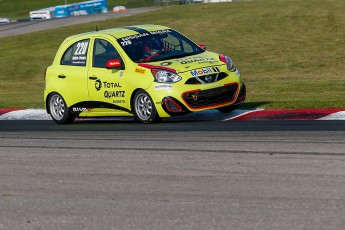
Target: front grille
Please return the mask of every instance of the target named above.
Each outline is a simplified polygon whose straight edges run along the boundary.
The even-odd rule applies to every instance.
[[[227,77],[228,75],[225,73],[221,72],[221,73],[212,74],[203,76],[193,77],[188,79],[185,83],[186,84],[204,84],[213,83],[221,80]]]
[[[238,85],[237,83],[233,83],[233,84],[213,89],[198,91],[192,91],[184,93],[182,96],[184,100],[188,105],[190,107],[195,109],[197,108],[210,107],[227,103],[234,101],[238,90]]]

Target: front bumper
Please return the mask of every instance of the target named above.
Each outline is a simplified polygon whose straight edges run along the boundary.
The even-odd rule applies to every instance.
[[[210,89],[202,90],[185,91],[178,100],[176,97],[171,96],[167,96],[163,98],[160,104],[163,110],[170,116],[184,115],[188,113],[195,112],[227,106],[233,104],[241,104],[245,99],[246,95],[245,84],[243,83],[240,85],[236,82],[219,87]]]
[[[186,92],[182,94],[182,98],[187,106],[191,109],[198,110],[211,108],[221,106],[225,104],[229,104],[234,102],[238,93],[239,87],[238,83],[231,83],[220,87],[211,89],[203,90],[198,90]]]

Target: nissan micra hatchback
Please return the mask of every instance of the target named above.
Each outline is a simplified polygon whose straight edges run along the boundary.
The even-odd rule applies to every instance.
[[[73,122],[76,117],[134,116],[137,120],[143,123],[151,123],[167,117],[213,109],[217,109],[222,112],[230,112],[246,99],[246,89],[239,72],[229,57],[212,52],[206,51],[205,45],[198,45],[180,33],[168,27],[156,25],[139,25],[122,27],[92,32],[71,36],[64,40],[57,52],[53,64],[46,69],[44,97],[46,109],[56,123],[60,124]]]

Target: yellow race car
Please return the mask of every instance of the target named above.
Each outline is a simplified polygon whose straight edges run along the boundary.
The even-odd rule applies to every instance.
[[[157,25],[137,25],[135,26],[127,26],[75,35],[65,39],[58,50],[51,66],[46,69],[44,97],[46,109],[56,123],[60,124],[73,122],[76,117],[134,116],[137,120],[143,123],[151,123],[167,117],[213,109],[217,109],[222,112],[229,112],[235,109],[246,99],[246,89],[239,72],[229,57],[212,52],[207,51],[204,45],[195,43],[180,33],[168,27]]]

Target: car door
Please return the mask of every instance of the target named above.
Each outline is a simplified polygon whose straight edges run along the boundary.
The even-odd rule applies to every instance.
[[[70,45],[66,50],[62,56],[59,67],[55,71],[57,79],[56,84],[59,88],[59,91],[62,95],[66,101],[69,107],[71,107],[76,104],[88,103],[89,98],[87,84],[87,76],[88,70],[87,66],[88,58],[88,50],[90,42],[90,39],[83,39],[85,40],[80,40]]]
[[[130,114],[130,95],[126,91],[126,78],[124,77],[125,69],[124,63],[119,53],[111,42],[104,38],[95,38],[93,44],[92,59],[88,73],[88,85],[90,104],[94,116],[110,115],[125,116]],[[118,59],[123,67],[109,69],[106,67],[107,61]]]

